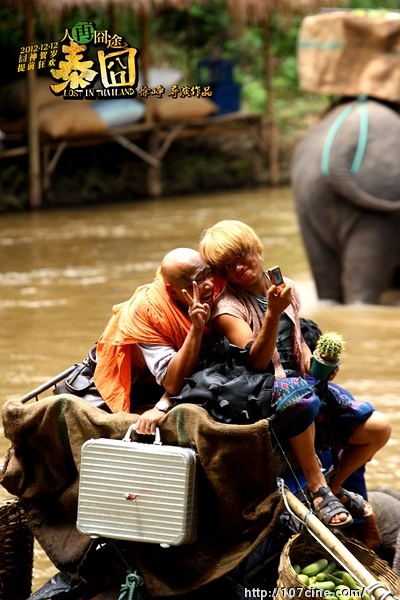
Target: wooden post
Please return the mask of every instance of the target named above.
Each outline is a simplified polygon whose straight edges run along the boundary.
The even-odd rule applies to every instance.
[[[40,159],[40,148],[39,131],[37,115],[37,107],[35,95],[36,81],[36,74],[35,70],[27,70],[28,104],[27,118],[28,122],[28,151],[29,173],[29,206],[32,210],[40,208],[42,201],[41,170]],[[27,0],[26,5],[26,42],[28,46],[33,45],[35,38],[35,20],[32,0]]]
[[[149,71],[150,67],[149,44],[148,32],[149,28],[149,15],[144,11],[140,14],[141,26],[141,42],[139,62],[143,77],[143,84],[147,87],[149,84]],[[151,102],[146,102],[145,98],[146,111],[145,116],[145,121],[148,123],[152,123],[154,119]]]
[[[265,69],[267,100],[267,129],[269,137],[270,185],[277,186],[280,180],[279,169],[279,151],[278,134],[275,116],[275,100],[273,86],[273,60],[271,55],[270,32],[270,14],[267,12],[264,22],[264,36],[265,58]]]
[[[154,167],[150,165],[147,166],[147,192],[150,198],[159,198],[162,194],[162,184],[161,177],[162,161],[159,167]],[[148,153],[152,156],[156,156],[158,151],[159,143],[159,139],[158,132],[155,126],[154,129],[149,133],[147,149]]]
[[[149,86],[150,54],[149,49],[149,39],[148,35],[149,29],[149,14],[143,10],[140,16],[141,20],[141,35],[140,62],[143,75],[143,81],[144,85]],[[156,125],[154,123],[154,114],[152,102],[145,100],[144,101],[146,107],[145,118],[145,122],[153,125],[153,129],[149,133],[147,140],[147,153],[152,156],[156,156],[158,148],[158,134]],[[147,195],[154,198],[161,196],[162,192],[161,175],[161,166],[158,167],[147,164]]]

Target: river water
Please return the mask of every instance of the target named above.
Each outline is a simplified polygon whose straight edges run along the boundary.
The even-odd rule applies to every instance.
[[[359,400],[368,400],[390,417],[393,428],[392,439],[367,466],[367,482],[370,489],[377,486],[400,487],[396,480],[400,474],[400,414],[398,410],[400,394],[400,306],[345,306],[329,307],[318,304],[309,266],[299,232],[289,187],[275,190],[259,188],[223,193],[116,204],[87,208],[60,209],[32,214],[16,214],[1,216],[0,263],[0,313],[1,323],[0,356],[1,384],[0,407],[8,400],[18,398],[83,358],[101,333],[111,314],[112,305],[128,299],[138,285],[151,281],[162,258],[170,249],[181,246],[196,247],[201,231],[222,218],[240,219],[255,228],[265,245],[265,268],[279,263],[284,274],[294,280],[302,296],[302,315],[316,321],[323,330],[332,329],[342,332],[347,344],[337,382],[350,389]],[[40,548],[36,546],[33,589],[38,589],[56,570]],[[3,456],[9,444],[0,430],[0,451]],[[9,496],[4,488],[0,488],[0,502]]]

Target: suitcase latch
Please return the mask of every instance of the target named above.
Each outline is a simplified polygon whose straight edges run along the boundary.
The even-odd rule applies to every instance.
[[[124,499],[127,500],[134,500],[138,497],[137,496],[135,493],[131,492],[126,492],[124,495]]]

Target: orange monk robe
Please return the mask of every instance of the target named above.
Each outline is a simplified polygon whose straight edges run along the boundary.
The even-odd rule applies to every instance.
[[[140,286],[129,300],[113,307],[113,314],[97,345],[98,361],[94,377],[95,384],[101,395],[113,412],[125,411],[130,413],[131,403],[130,394],[132,381],[147,368],[141,351],[136,344],[143,343],[171,346],[177,350],[181,348],[192,324],[187,312],[183,311],[169,296],[159,269],[153,283]],[[217,284],[214,290],[214,297],[221,288],[221,284]],[[204,333],[205,338],[210,332],[208,326]]]

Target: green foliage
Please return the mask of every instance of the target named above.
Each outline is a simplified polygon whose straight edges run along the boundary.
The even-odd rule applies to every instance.
[[[351,0],[349,3],[349,8],[374,9],[399,10],[399,5],[398,0],[382,0],[377,2],[377,0]]]
[[[20,164],[8,160],[2,162],[0,174],[0,212],[8,210],[16,210],[25,208],[28,200],[28,183],[26,170],[21,168]]]
[[[23,43],[23,18],[19,15],[12,15],[10,11],[0,7],[0,52],[1,58],[0,81],[0,85],[8,82],[15,78],[17,69],[17,62],[16,58],[19,52],[19,48]]]

